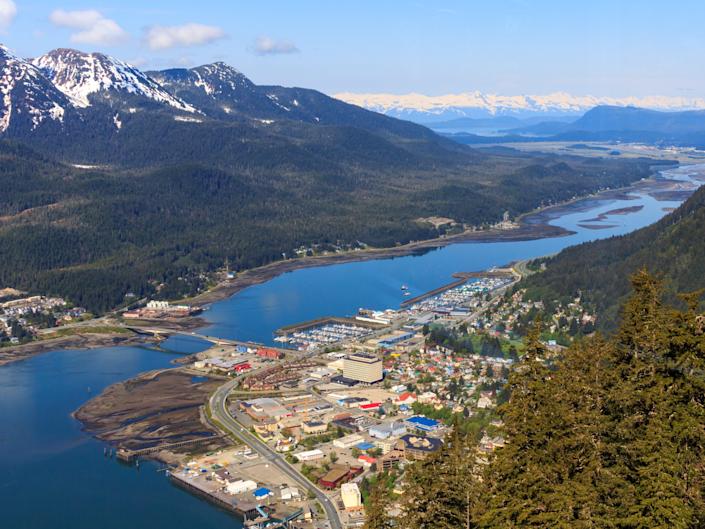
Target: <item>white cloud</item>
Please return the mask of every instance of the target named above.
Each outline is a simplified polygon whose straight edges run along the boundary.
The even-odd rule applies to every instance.
[[[70,41],[76,43],[105,44],[116,44],[125,41],[128,37],[127,33],[113,20],[105,17],[98,10],[84,10],[66,11],[61,9],[57,9],[50,14],[50,20],[55,26],[79,30],[71,34]]]
[[[256,39],[254,46],[254,52],[259,55],[289,54],[300,52],[296,45],[292,42],[284,40],[276,40],[266,36],[261,36]]]
[[[13,20],[17,13],[17,8],[13,0],[0,0],[0,30],[4,30],[7,29]]]
[[[149,48],[153,50],[159,50],[168,49],[181,46],[193,46],[207,44],[211,42],[225,38],[226,35],[223,29],[216,26],[211,26],[195,23],[190,23],[178,26],[153,26],[146,31],[145,40]]]

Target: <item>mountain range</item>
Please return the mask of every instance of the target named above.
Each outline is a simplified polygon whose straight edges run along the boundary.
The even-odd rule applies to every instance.
[[[478,120],[468,123],[467,117],[444,123],[438,130],[460,130],[464,132],[446,132],[445,136],[467,145],[491,143],[558,141],[636,142],[654,144],[664,144],[700,148],[705,147],[705,110],[666,112],[634,107],[606,106],[599,106],[590,110],[576,120],[548,120],[544,121],[524,120],[514,127],[496,123],[493,128],[482,128],[474,125]],[[508,118],[504,117],[491,120],[505,122]],[[484,130],[489,130],[490,134],[486,134]]]
[[[577,96],[563,92],[557,92],[545,95],[507,95],[487,94],[477,91],[464,93],[430,96],[414,93],[400,95],[381,93],[354,93],[346,92],[335,94],[335,98],[378,112],[400,118],[428,124],[464,117],[473,118],[483,118],[501,116],[512,116],[522,118],[537,116],[577,116],[597,106],[632,106],[665,111],[698,110],[705,109],[705,98],[693,98],[666,96],[622,97]]]
[[[0,203],[0,285],[60,295],[99,314],[125,302],[127,294],[171,299],[196,292],[227,260],[232,270],[243,270],[295,255],[300,248],[316,247],[329,251],[367,246],[385,247],[446,234],[419,220],[437,215],[452,218],[462,225],[482,226],[499,221],[506,210],[511,216],[606,187],[620,187],[652,174],[652,162],[645,160],[609,160],[514,153],[485,154],[441,136],[426,127],[363,109],[310,89],[257,85],[231,66],[217,62],[194,68],[144,72],[110,56],[62,48],[27,61],[0,47],[0,187],[3,191]]]

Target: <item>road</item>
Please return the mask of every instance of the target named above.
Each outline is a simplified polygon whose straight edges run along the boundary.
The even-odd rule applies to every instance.
[[[227,408],[227,398],[230,392],[237,384],[237,380],[233,380],[218,388],[211,397],[209,403],[212,416],[218,421],[231,433],[254,450],[261,456],[304,489],[313,493],[322,506],[330,523],[331,529],[344,529],[338,513],[331,499],[300,473],[267,445],[237,422],[230,414]]]

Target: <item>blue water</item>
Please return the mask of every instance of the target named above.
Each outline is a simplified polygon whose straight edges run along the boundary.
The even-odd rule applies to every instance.
[[[140,347],[117,347],[83,351],[55,351],[0,368],[0,529],[92,529],[191,528],[241,527],[235,518],[169,484],[153,465],[142,465],[139,471],[103,457],[103,445],[85,434],[69,414],[106,386],[148,370],[167,367],[176,354]],[[675,207],[679,202],[659,202],[643,194],[632,200],[586,201],[586,211],[573,212],[555,219],[552,223],[576,231],[574,235],[553,239],[519,242],[458,244],[415,256],[306,269],[288,273],[261,285],[254,286],[225,301],[214,304],[205,315],[212,323],[205,333],[271,343],[272,332],[280,326],[324,315],[350,315],[360,307],[378,308],[397,307],[402,300],[400,285],[407,284],[415,295],[449,282],[453,272],[479,270],[516,260],[556,252],[569,245],[628,232],[651,223],[665,214],[664,208]],[[581,229],[578,224],[609,210],[643,204],[641,212],[608,217],[602,224],[611,228],[600,230]],[[209,344],[189,336],[168,339],[164,347],[183,355],[204,349]]]
[[[158,527],[191,529],[196,528],[240,528],[241,524],[230,515],[166,482],[164,474],[156,471],[156,465],[142,465],[138,470],[103,456],[103,444],[84,434],[70,413],[109,384],[129,378],[143,371],[167,367],[177,355],[138,347],[116,347],[94,350],[64,351],[45,354],[0,368],[0,527],[4,529],[154,529]]]

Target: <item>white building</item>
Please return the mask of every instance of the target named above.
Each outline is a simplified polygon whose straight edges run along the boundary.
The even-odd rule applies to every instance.
[[[300,452],[293,455],[300,461],[303,462],[308,461],[312,461],[324,458],[324,453],[319,449],[316,449],[308,451]]]
[[[345,449],[351,448],[365,441],[364,438],[356,434],[352,434],[338,439],[333,440],[333,445],[338,448]]]
[[[341,487],[341,498],[346,511],[352,511],[362,509],[362,500],[360,491],[356,483],[344,483]]]
[[[257,486],[256,482],[249,480],[239,480],[231,482],[226,485],[226,490],[229,494],[236,495],[255,490]]]

